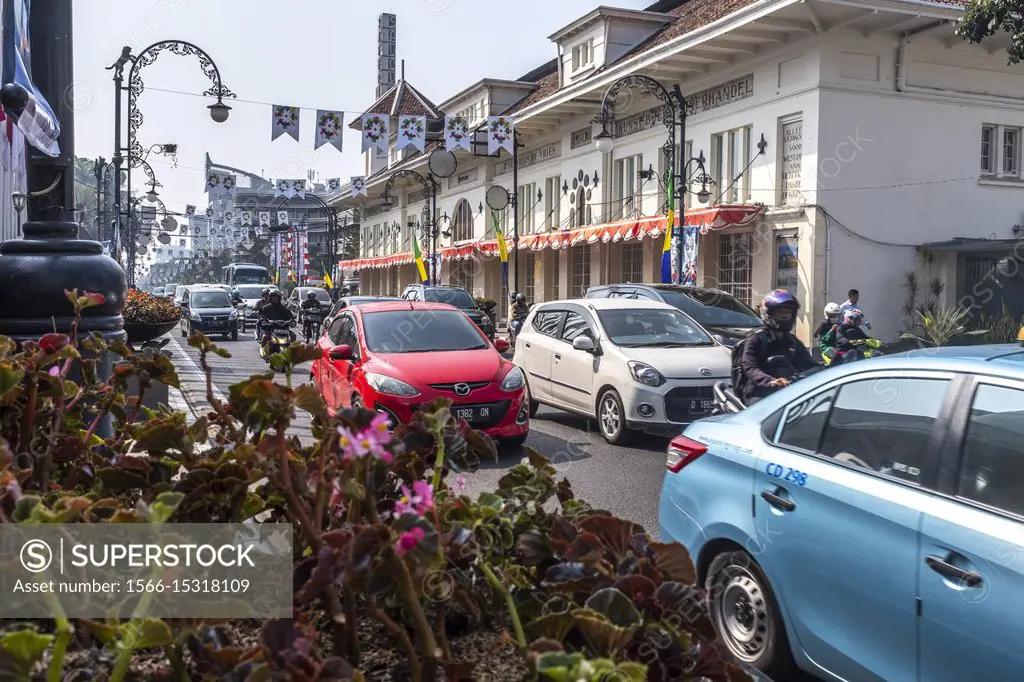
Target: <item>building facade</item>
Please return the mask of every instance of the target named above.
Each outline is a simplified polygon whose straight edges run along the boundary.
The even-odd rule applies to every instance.
[[[600,154],[593,141],[602,128],[594,123],[607,89],[624,76],[641,75],[681,89],[687,103],[686,133],[676,150],[687,162],[683,222],[700,228],[696,257],[698,283],[724,290],[753,305],[772,288],[789,288],[805,303],[797,330],[806,341],[827,301],[845,301],[848,288],[857,288],[875,335],[889,340],[908,327],[905,279],[912,271],[921,283],[916,303],[966,304],[977,313],[998,314],[1004,306],[1021,316],[1022,202],[1021,136],[1024,129],[1024,71],[1006,65],[1005,41],[973,47],[952,34],[963,8],[952,2],[837,0],[693,0],[657,3],[644,11],[599,8],[552,35],[558,58],[516,81],[484,80],[436,107],[450,114],[513,116],[520,145],[517,165],[504,151],[498,158],[459,152],[457,171],[440,182],[435,216],[429,216],[422,187],[394,174],[406,168],[428,173],[426,154],[376,153],[367,161],[366,198],[343,191],[336,205],[362,209],[360,258],[340,263],[346,275],[358,271],[363,292],[398,294],[417,277],[411,251],[413,231],[424,241],[423,225],[437,225],[441,280],[505,304],[508,290],[522,290],[531,302],[581,296],[590,284],[660,280],[667,198],[666,129],[659,100],[639,88],[622,88],[614,104],[614,150]],[[510,255],[508,287],[496,253],[494,219],[517,246]],[[488,190],[496,184],[514,194],[519,207],[494,214],[485,201]],[[389,207],[381,198],[390,179],[395,199]]]

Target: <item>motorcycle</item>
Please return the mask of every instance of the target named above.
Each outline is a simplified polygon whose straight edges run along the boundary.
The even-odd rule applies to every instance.
[[[743,411],[747,406],[739,396],[734,392],[730,382],[721,381],[716,383],[713,387],[713,400],[714,404],[711,415],[733,414]],[[820,365],[798,373],[785,356],[778,355],[770,357],[767,362],[773,376],[789,379],[791,382],[798,381],[826,368]]]
[[[882,343],[879,339],[871,338],[856,342],[854,348],[841,351],[835,348],[831,348],[823,352],[822,356],[825,366],[836,366],[847,363],[881,356],[885,354],[880,349]]]
[[[324,313],[318,309],[313,309],[303,312],[303,328],[305,336],[305,342],[308,344],[314,342],[320,337]]]
[[[289,346],[295,340],[295,336],[291,330],[295,323],[294,321],[270,321],[264,320],[262,326],[269,329],[269,338],[266,343],[261,343],[260,348],[260,356],[269,364],[273,355],[282,351]],[[275,371],[281,371],[276,367],[274,367]]]

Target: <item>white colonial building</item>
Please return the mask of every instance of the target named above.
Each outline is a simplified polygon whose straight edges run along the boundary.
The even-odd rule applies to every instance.
[[[497,184],[517,194],[519,249],[510,256],[510,280],[533,302],[581,295],[590,284],[659,280],[666,204],[664,147],[667,137],[659,102],[638,90],[621,90],[615,109],[615,149],[602,155],[593,141],[601,128],[593,124],[607,89],[624,76],[642,74],[681,89],[689,104],[683,158],[703,157],[712,183],[708,205],[698,202],[699,181],[687,185],[685,224],[702,226],[697,257],[698,282],[726,290],[752,304],[773,287],[790,288],[806,303],[798,330],[806,339],[827,301],[843,302],[849,288],[857,288],[876,335],[889,339],[906,327],[904,274],[916,270],[923,284],[918,303],[927,298],[927,283],[938,276],[945,284],[941,303],[964,301],[996,314],[1005,303],[1020,316],[1024,289],[1015,247],[1024,222],[1024,178],[1021,161],[1024,124],[1024,68],[1006,66],[1005,41],[973,47],[953,35],[961,3],[908,0],[662,0],[642,12],[601,7],[551,35],[557,59],[515,81],[486,79],[436,106],[402,80],[368,112],[439,116],[464,112],[482,123],[487,115],[513,115],[519,141],[518,186],[513,186],[513,159],[503,151],[498,158],[459,152],[456,174],[440,181],[437,208],[442,283],[458,283],[503,305],[506,297],[486,191]],[[384,187],[399,169],[428,173],[426,155],[391,152],[367,154],[368,198],[343,191],[337,205],[362,209],[361,258],[340,264],[347,275],[358,270],[364,292],[398,294],[415,279],[410,237],[424,217],[425,192],[415,180],[403,176],[392,181],[393,207],[381,203]],[[507,237],[515,234],[511,208],[499,216]],[[689,164],[686,177],[693,179],[698,164]]]

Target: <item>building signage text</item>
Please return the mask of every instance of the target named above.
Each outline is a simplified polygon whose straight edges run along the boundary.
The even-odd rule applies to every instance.
[[[518,164],[520,169],[529,166],[559,157],[561,153],[561,142],[556,142],[527,153],[519,155]],[[494,175],[498,176],[510,173],[513,169],[513,160],[509,159],[499,163],[496,167]]]
[[[592,140],[592,128],[588,127],[574,132],[571,135],[571,144],[570,146],[572,150],[588,145]]]
[[[478,168],[474,167],[464,172],[451,176],[448,181],[449,189],[451,189],[475,181],[478,175]]]
[[[784,123],[782,127],[781,166],[781,200],[783,204],[802,203],[801,188],[802,164],[802,119]]]
[[[726,83],[698,92],[686,98],[688,113],[691,115],[728,105],[753,96],[754,88],[754,77],[752,73],[732,80]]]

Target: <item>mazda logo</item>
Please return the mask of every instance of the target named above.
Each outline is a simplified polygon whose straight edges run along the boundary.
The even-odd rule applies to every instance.
[[[454,390],[457,395],[461,396],[465,396],[469,394],[471,390],[471,388],[468,384],[464,383],[459,383],[454,385]]]
[[[713,371],[709,368],[700,368],[699,371],[700,375],[707,377],[711,376]]]

